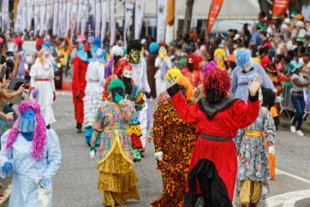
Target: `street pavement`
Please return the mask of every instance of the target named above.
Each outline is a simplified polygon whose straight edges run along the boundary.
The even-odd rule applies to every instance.
[[[84,144],[83,134],[77,134],[75,128],[75,122],[73,114],[73,108],[71,96],[64,94],[58,96],[54,106],[57,122],[52,126],[57,132],[60,139],[60,143],[63,157],[61,169],[58,172],[53,181],[53,206],[58,207],[102,207],[103,193],[97,190],[97,183],[98,173],[96,169],[96,160],[90,159],[89,152],[89,147]],[[282,207],[309,207],[310,205],[310,139],[309,137],[298,137],[283,129],[278,132],[276,139],[277,173],[277,180],[271,182],[271,191],[268,198],[269,206]],[[154,150],[153,145],[148,143],[145,157],[142,161],[135,164],[135,168],[140,181],[138,186],[141,197],[141,201],[130,201],[123,206],[127,207],[148,207],[150,202],[161,194],[161,176],[158,170],[156,170],[156,163],[153,158]]]

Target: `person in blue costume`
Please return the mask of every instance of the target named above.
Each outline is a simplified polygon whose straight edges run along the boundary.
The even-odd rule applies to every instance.
[[[105,49],[103,49],[101,47],[101,38],[96,37],[94,40],[93,47],[92,46],[91,51],[92,57],[96,57],[95,56],[97,49],[101,48],[101,49],[102,49],[102,54],[102,58],[104,63],[107,63],[107,53]]]
[[[232,80],[232,84],[231,91],[234,94],[234,98],[239,99],[243,99],[246,103],[248,99],[248,87],[249,83],[255,79],[258,75],[261,75],[263,80],[262,87],[267,88],[274,90],[276,89],[268,76],[265,71],[260,64],[253,61],[250,54],[249,50],[245,49],[242,49],[237,52],[236,59],[237,66],[233,71],[231,75]]]
[[[11,129],[4,134],[1,138],[1,144],[2,148],[0,154],[0,175],[2,178],[13,175],[12,190],[9,202],[9,207],[38,207],[38,191],[42,189],[49,193],[48,206],[52,207],[52,178],[54,177],[61,165],[61,159],[62,157],[59,143],[59,139],[55,131],[51,129],[47,130],[45,126],[44,119],[40,114],[40,106],[34,102],[27,101],[22,103],[18,106],[18,110],[21,114],[16,121]]]

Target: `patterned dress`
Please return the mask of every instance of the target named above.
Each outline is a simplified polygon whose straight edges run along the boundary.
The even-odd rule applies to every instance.
[[[185,123],[180,117],[172,104],[171,99],[165,99],[158,107],[154,115],[153,135],[155,148],[156,153],[157,152],[163,151],[163,160],[158,162],[157,168],[161,171],[163,184],[163,194],[156,200],[150,204],[154,207],[182,207],[185,191],[186,183],[186,179],[190,162],[190,156],[195,140],[195,129],[193,125]],[[191,106],[192,102],[190,102]]]
[[[132,146],[128,130],[129,128],[129,122],[135,118],[135,110],[131,101],[126,100],[119,103],[107,102],[101,107],[95,117],[94,126],[94,131],[91,142],[92,147],[96,144],[97,139],[100,139],[99,156],[100,160],[97,168],[99,171],[98,189],[104,191],[104,205],[113,207],[117,205],[121,205],[126,202],[126,200],[131,198],[139,200],[140,198],[136,185],[138,181],[134,169],[134,165],[132,161]]]
[[[270,177],[269,166],[267,153],[263,135],[263,133],[267,140],[268,146],[274,145],[274,140],[276,131],[273,119],[270,113],[267,108],[261,107],[258,117],[255,122],[248,127],[241,131],[238,135],[236,139],[236,147],[238,152],[239,158],[238,175],[236,193],[236,197],[235,201],[237,206],[241,206],[239,198],[240,191],[241,185],[241,181],[249,179],[249,180],[259,182],[262,184],[262,192],[260,201],[258,206],[266,206],[266,198],[268,191],[269,193]],[[261,135],[259,136],[253,135],[261,131]]]

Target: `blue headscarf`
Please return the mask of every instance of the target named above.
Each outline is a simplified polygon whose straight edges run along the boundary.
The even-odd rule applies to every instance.
[[[81,60],[85,62],[89,62],[87,51],[86,53],[84,49],[84,44],[81,42],[78,48],[77,55]]]

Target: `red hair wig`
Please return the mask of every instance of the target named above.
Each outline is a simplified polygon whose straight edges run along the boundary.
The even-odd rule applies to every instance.
[[[204,89],[205,93],[206,93],[208,89],[214,89],[217,95],[219,95],[225,97],[227,96],[230,90],[231,86],[231,79],[227,72],[217,68],[213,68],[206,73],[204,79]]]
[[[123,72],[126,70],[132,71],[132,67],[131,66],[127,60],[126,58],[120,58],[122,59],[118,60],[117,64],[115,66],[114,70],[114,74],[119,78],[121,78]]]

